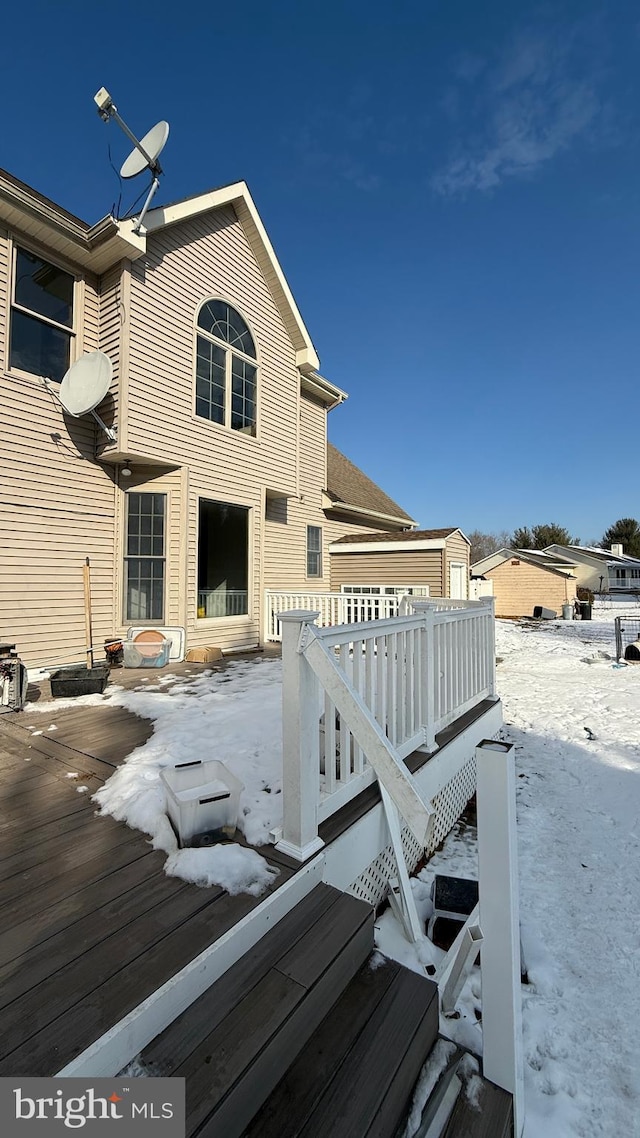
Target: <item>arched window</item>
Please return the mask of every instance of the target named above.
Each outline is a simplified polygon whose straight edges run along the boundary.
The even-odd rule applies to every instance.
[[[256,436],[256,405],[257,383],[256,348],[251,334],[240,314],[224,301],[212,299],[203,304],[197,317],[196,402],[196,414],[237,431]]]

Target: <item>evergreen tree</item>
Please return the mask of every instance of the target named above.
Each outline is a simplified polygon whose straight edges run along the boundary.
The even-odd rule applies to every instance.
[[[610,549],[612,544],[622,544],[624,554],[635,557],[640,557],[640,525],[634,518],[621,518],[607,529],[602,538],[601,543],[602,548]]]

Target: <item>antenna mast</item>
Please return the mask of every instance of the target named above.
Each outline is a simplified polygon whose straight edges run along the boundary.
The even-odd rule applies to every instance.
[[[94,97],[100,118],[107,124],[112,117],[133,144],[135,148],[123,164],[120,171],[121,177],[127,178],[135,176],[147,168],[152,172],[153,180],[142,210],[133,230],[137,235],[143,232],[143,221],[153,198],[159,187],[159,177],[163,172],[158,159],[167,139],[169,131],[169,124],[163,121],[157,124],[139,141],[121,117],[108,91],[103,86]]]

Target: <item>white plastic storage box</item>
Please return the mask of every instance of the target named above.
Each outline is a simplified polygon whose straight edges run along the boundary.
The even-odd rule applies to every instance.
[[[163,639],[152,642],[138,642],[134,640],[123,640],[123,658],[124,666],[130,668],[158,668],[166,666],[169,662],[171,643],[169,639]]]
[[[222,762],[216,760],[195,761],[162,768],[160,774],[167,796],[167,812],[177,834],[181,847],[189,846],[196,835],[221,829],[230,836],[234,834],[237,824],[240,796],[244,786]]]

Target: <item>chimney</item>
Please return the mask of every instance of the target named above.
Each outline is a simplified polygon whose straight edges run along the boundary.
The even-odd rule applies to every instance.
[[[619,557],[623,557],[623,545],[619,543],[615,544],[611,544],[611,551],[612,555]]]

